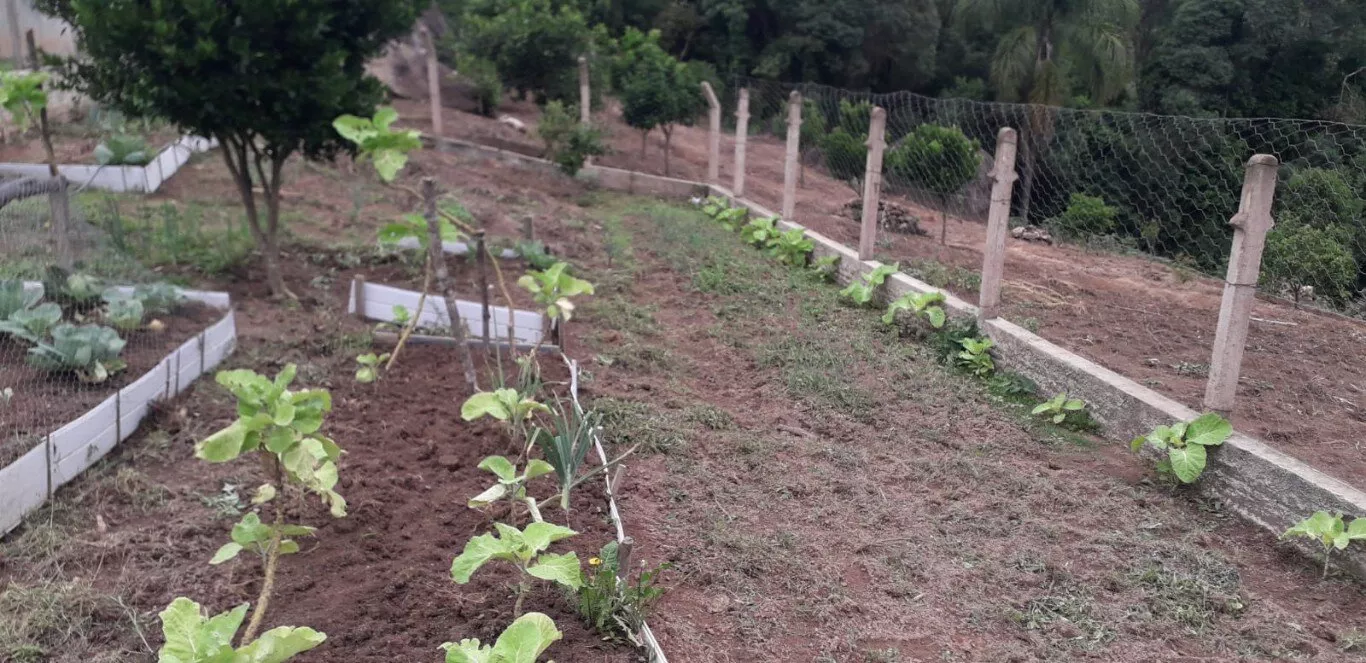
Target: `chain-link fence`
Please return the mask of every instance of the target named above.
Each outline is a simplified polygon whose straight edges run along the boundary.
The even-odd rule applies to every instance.
[[[161,362],[169,354],[223,314],[181,301],[177,291],[116,246],[108,231],[89,222],[106,214],[107,199],[81,197],[67,190],[8,198],[0,207],[0,469],[29,451],[47,435],[77,418]],[[19,178],[0,178],[0,191],[14,191]],[[25,178],[29,186],[41,188],[49,181],[45,178]]]

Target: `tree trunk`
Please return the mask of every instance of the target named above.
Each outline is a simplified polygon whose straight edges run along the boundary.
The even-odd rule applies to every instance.
[[[664,162],[664,172],[665,176],[670,176],[670,151],[671,145],[672,127],[666,126],[663,130],[665,137]]]
[[[268,156],[257,149],[250,137],[236,136],[218,136],[225,162],[236,183],[243,203],[249,230],[266,268],[268,286],[272,296],[294,296],[285,285],[279,262],[279,209],[282,165],[289,155]],[[259,180],[263,193],[266,210],[265,219],[263,224],[254,191],[254,179]],[[263,162],[267,157],[270,161],[270,171],[266,171]]]

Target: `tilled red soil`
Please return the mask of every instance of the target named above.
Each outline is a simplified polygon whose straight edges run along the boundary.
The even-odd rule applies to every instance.
[[[1002,316],[1035,330],[1043,337],[1197,409],[1201,409],[1223,282],[1148,259],[1064,245],[1046,246],[1011,239],[1008,244]],[[1257,301],[1232,419],[1236,427],[1356,487],[1366,487],[1366,394],[1366,323],[1268,301]],[[948,216],[947,247],[939,244],[940,214],[910,200],[898,200],[918,215],[926,237],[882,233],[877,257],[906,266],[929,260],[976,275],[980,271],[985,222]],[[858,244],[858,223],[842,215],[840,208],[856,195],[852,189],[809,166],[798,194],[797,222],[853,247]],[[762,134],[749,137],[746,196],[776,210],[780,207],[784,148],[781,139]],[[444,124],[446,134],[537,155],[542,150],[533,133],[522,134],[486,118],[448,109]],[[652,135],[645,156],[639,152],[639,133],[610,118],[612,153],[598,160],[605,165],[663,174],[663,135]],[[705,180],[708,132],[705,127],[677,127],[672,140],[671,175]],[[423,103],[399,102],[406,122],[426,127],[430,113]],[[733,139],[728,135],[722,137],[720,183],[731,186]],[[537,115],[534,105],[518,102],[502,109],[534,128]],[[977,301],[976,285],[961,280],[938,283],[971,302]]]
[[[56,430],[110,397],[116,391],[139,378],[187,340],[222,318],[225,312],[196,303],[190,303],[178,309],[173,315],[156,317],[166,324],[162,332],[152,332],[145,329],[119,334],[128,342],[120,357],[127,362],[127,368],[99,384],[86,384],[71,374],[55,374],[30,366],[26,361],[29,345],[6,336],[0,339],[0,389],[13,388],[14,395],[7,405],[0,409],[0,467],[31,449],[34,439]]]

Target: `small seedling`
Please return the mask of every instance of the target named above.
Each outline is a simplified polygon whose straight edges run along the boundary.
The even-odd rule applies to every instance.
[[[913,317],[925,319],[932,327],[937,329],[942,327],[947,319],[944,310],[938,304],[945,301],[944,294],[936,292],[925,293],[907,293],[890,303],[882,318],[883,323],[890,325],[894,323],[897,313],[904,310],[912,312]]]
[[[1335,551],[1345,550],[1355,540],[1366,539],[1366,518],[1354,518],[1349,525],[1345,524],[1341,513],[1330,514],[1324,511],[1319,511],[1285,531],[1280,538],[1297,536],[1316,540],[1323,546],[1323,563],[1322,578],[1326,578],[1329,568],[1330,555]]]
[[[523,531],[503,523],[493,523],[498,535],[484,534],[471,538],[460,555],[453,560],[451,568],[452,579],[459,584],[467,584],[473,573],[490,560],[503,560],[511,563],[521,571],[517,596],[513,614],[520,616],[523,598],[530,590],[530,577],[555,582],[575,591],[583,584],[577,553],[554,554],[544,552],[551,543],[574,536],[576,532],[566,527],[543,522],[532,522]]]
[[[1207,464],[1207,447],[1221,445],[1232,433],[1232,425],[1216,413],[1207,413],[1190,422],[1180,422],[1172,426],[1159,426],[1146,436],[1137,438],[1130,445],[1136,453],[1147,443],[1160,451],[1166,451],[1169,457],[1160,462],[1157,469],[1160,474],[1176,476],[1182,483],[1192,483],[1198,479]]]
[[[546,649],[562,637],[553,620],[545,614],[534,612],[520,616],[500,634],[493,645],[484,645],[477,639],[464,639],[457,643],[447,642],[440,646],[446,652],[445,663],[534,663]]]
[[[841,291],[840,295],[850,300],[858,306],[863,306],[871,302],[876,288],[882,285],[887,277],[899,271],[899,264],[880,265],[867,274],[862,275],[860,280],[852,283]]]
[[[1062,424],[1070,412],[1082,412],[1086,407],[1083,400],[1074,398],[1069,399],[1067,392],[1060,392],[1051,399],[1034,407],[1031,413],[1034,416],[1042,416],[1047,417],[1055,424]]]
[[[709,217],[714,219],[721,213],[729,209],[729,203],[726,199],[716,196],[709,196],[705,201],[701,201],[701,211]]]
[[[469,397],[462,406],[461,414],[464,421],[472,421],[485,416],[489,416],[503,423],[510,435],[519,442],[528,440],[527,423],[536,412],[548,412],[549,408],[543,404],[510,388],[501,388],[491,392],[479,392]]]
[[[275,532],[275,528],[262,522],[258,514],[253,512],[245,515],[232,529],[229,542],[220,547],[210,561],[210,565],[218,565],[233,559],[241,552],[245,550],[256,553],[264,560],[269,554]],[[276,554],[283,555],[293,554],[299,551],[299,544],[292,539],[282,537],[312,536],[317,528],[298,525],[286,525],[279,525],[281,537]],[[258,492],[257,496],[252,500],[255,505],[267,502],[266,496],[273,499],[276,490],[269,484],[265,484]]]
[[[994,345],[994,341],[985,337],[971,337],[958,340],[963,349],[955,356],[955,363],[978,378],[986,378],[991,376],[995,370],[994,362],[990,354],[990,350]]]
[[[420,132],[413,130],[390,130],[391,125],[400,117],[392,107],[380,107],[371,118],[363,118],[352,115],[342,115],[334,120],[333,127],[342,137],[357,145],[359,152],[357,160],[372,160],[376,171],[384,182],[391,182],[408,161],[408,152],[421,148]]]
[[[588,471],[583,471],[584,462],[589,450],[593,445],[593,431],[600,426],[602,416],[594,411],[580,415],[572,404],[567,407],[557,403],[553,411],[552,430],[537,428],[532,438],[540,447],[548,463],[552,466],[560,485],[560,506],[563,511],[569,512],[569,497],[572,490],[590,478],[613,468],[638,448],[637,444],[615,458]]]
[[[530,292],[537,303],[551,319],[569,320],[572,316],[575,306],[570,298],[579,295],[594,295],[594,286],[588,281],[576,278],[567,273],[568,264],[562,262],[558,262],[544,271],[527,273],[518,279],[518,285]]]
[[[503,456],[488,456],[481,461],[477,468],[493,473],[497,477],[497,482],[467,502],[470,508],[482,508],[506,497],[514,503],[527,500],[526,485],[532,479],[554,472],[552,465],[541,459],[531,459],[521,474],[517,473],[514,462]],[[539,516],[534,499],[529,504],[533,516]]]
[[[359,366],[355,374],[355,380],[360,383],[365,384],[369,384],[375,382],[380,376],[380,365],[389,359],[390,353],[374,354],[376,353],[367,353],[356,356],[356,361]]]

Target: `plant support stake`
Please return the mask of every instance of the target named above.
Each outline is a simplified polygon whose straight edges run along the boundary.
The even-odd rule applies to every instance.
[[[444,257],[436,205],[435,180],[430,177],[423,177],[421,191],[424,207],[424,216],[427,224],[428,242],[427,248],[437,282],[443,294],[453,335],[458,342],[466,382],[472,390],[479,391],[470,348],[466,342],[467,330],[460,317],[454,291]]]
[[[1204,401],[1205,408],[1227,417],[1233,408],[1243,353],[1245,348],[1266,235],[1274,224],[1271,213],[1279,163],[1275,156],[1257,153],[1247,162],[1238,212],[1228,222],[1234,229],[1230,258],[1217,326]]]
[[[979,296],[979,320],[984,321],[998,316],[1010,209],[1013,185],[1018,176],[1014,170],[1017,144],[1017,135],[1014,129],[1004,126],[998,133],[995,161],[991,176],[994,181],[991,192]]]
[[[482,336],[483,343],[486,349],[491,345],[490,339],[491,333],[491,313],[489,299],[489,287],[487,270],[489,257],[486,249],[485,230],[481,229],[475,233],[474,237],[481,298],[483,331]]]

